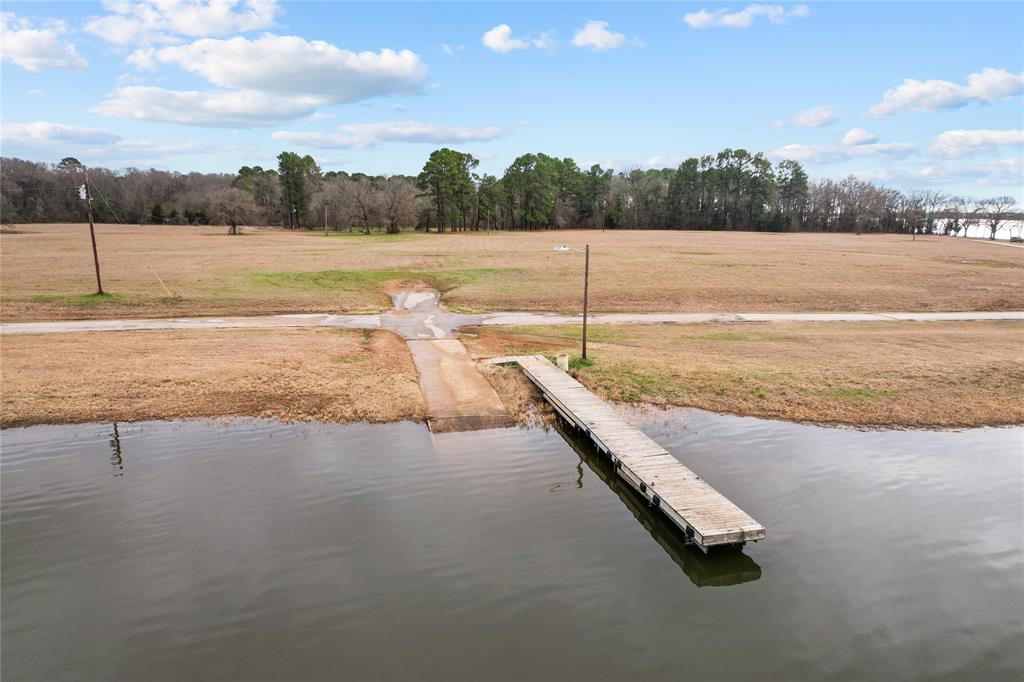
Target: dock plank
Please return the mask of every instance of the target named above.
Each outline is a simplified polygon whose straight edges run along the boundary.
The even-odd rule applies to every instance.
[[[541,356],[516,356],[492,361],[504,364],[515,362],[529,379],[540,388],[546,399],[568,418],[587,431],[599,446],[619,463],[618,473],[651,502],[659,505],[670,519],[678,525],[704,549],[719,545],[740,544],[761,539],[766,535],[764,526],[745,513],[639,429],[615,412],[613,408],[589,391],[586,387]]]

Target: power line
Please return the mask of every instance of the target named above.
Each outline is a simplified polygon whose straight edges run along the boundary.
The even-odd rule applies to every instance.
[[[151,270],[166,293],[169,296],[173,297],[174,295],[168,288],[156,270],[150,265],[148,264],[145,266]],[[97,187],[96,189],[105,204],[107,204],[112,214],[119,224],[123,226],[124,224],[116,213],[103,193]],[[137,242],[130,231],[128,234],[133,243],[133,245],[137,250],[142,251],[139,247]]]

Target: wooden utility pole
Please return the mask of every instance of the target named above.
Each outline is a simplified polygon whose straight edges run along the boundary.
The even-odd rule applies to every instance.
[[[86,170],[85,175],[85,190],[87,205],[87,210],[94,263],[97,287],[97,294],[102,295],[104,292],[102,287],[100,271],[94,225],[92,201],[89,179]]]
[[[328,207],[325,202],[324,209],[324,233],[326,237],[328,230],[328,221],[327,217],[328,211]]]
[[[587,327],[588,305],[589,262],[589,243],[585,247],[585,265],[584,282],[583,305],[582,332],[582,359],[587,359]]]

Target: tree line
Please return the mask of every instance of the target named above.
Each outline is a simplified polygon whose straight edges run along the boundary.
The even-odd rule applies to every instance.
[[[965,234],[972,225],[986,226],[992,237],[1007,220],[1021,217],[1011,196],[976,199],[930,190],[903,192],[855,178],[811,180],[799,162],[787,159],[773,165],[764,155],[737,148],[688,159],[675,168],[615,172],[597,165],[583,169],[572,159],[531,152],[515,159],[500,177],[477,172],[479,161],[470,154],[445,148],[432,151],[418,176],[384,176],[321,170],[313,157],[286,151],[278,155],[276,168],[244,166],[235,174],[182,173],[129,168],[121,172],[100,168],[89,168],[96,221],[142,224],[212,224],[276,226],[297,229],[339,229],[397,232],[411,227],[427,231],[536,230],[564,228],[738,230],[934,234]],[[4,157],[0,166],[0,215],[6,223],[79,222],[86,217],[78,189],[83,182],[73,164],[48,164]]]

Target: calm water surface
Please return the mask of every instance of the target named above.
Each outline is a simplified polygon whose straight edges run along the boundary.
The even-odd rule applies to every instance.
[[[432,436],[419,424],[328,426],[252,421],[37,427],[2,433],[2,673],[7,680],[305,679],[682,679],[1020,679],[1024,669],[1024,429],[983,429],[960,432],[859,432],[679,411],[634,414],[652,436],[768,528],[768,538],[736,555],[704,558],[611,478],[601,460],[552,431],[518,429]]]

